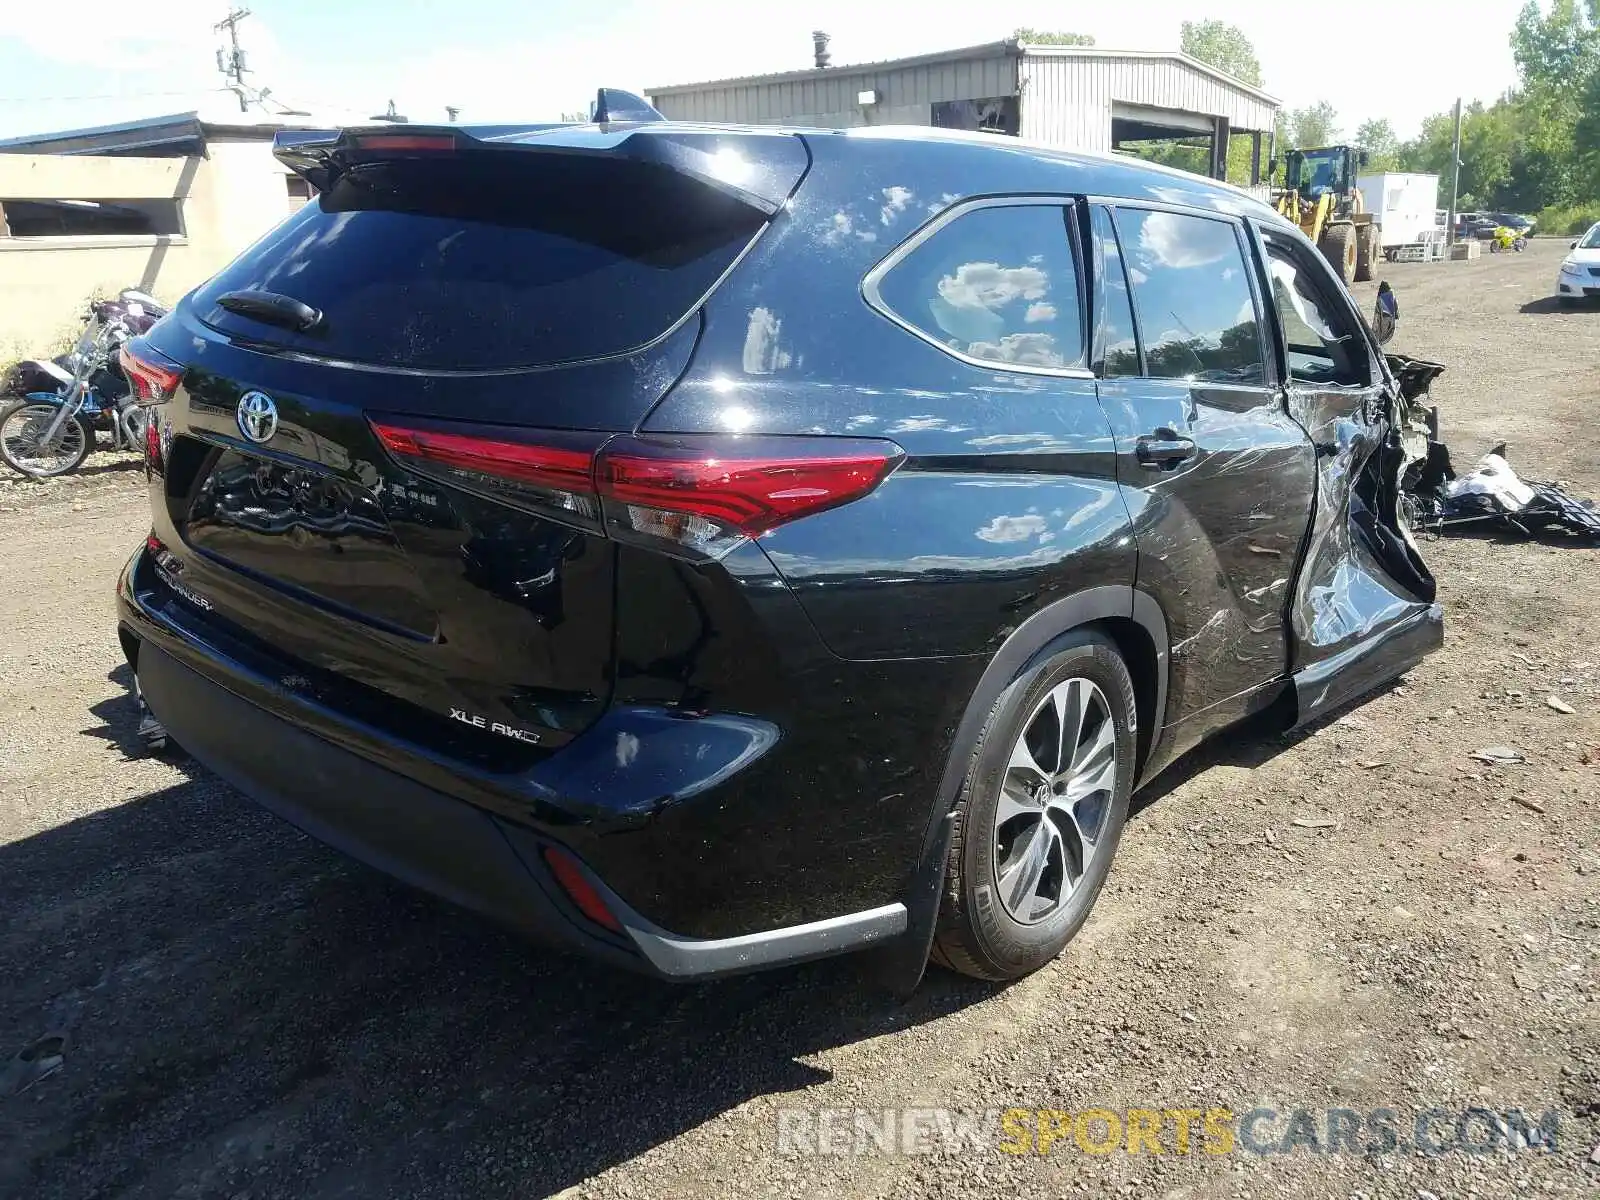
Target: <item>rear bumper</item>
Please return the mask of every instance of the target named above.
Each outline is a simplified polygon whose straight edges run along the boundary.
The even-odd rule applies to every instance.
[[[660,927],[632,908],[584,862],[584,876],[622,928],[616,933],[585,917],[547,867],[542,852],[551,846],[582,862],[563,840],[472,803],[309,731],[313,721],[298,722],[250,698],[246,667],[219,659],[214,648],[185,641],[172,624],[137,595],[132,580],[141,556],[136,554],[118,587],[119,616],[125,647],[135,660],[141,691],[152,712],[186,751],[240,791],[319,840],[390,875],[510,926],[539,942],[667,979],[698,979],[738,973],[852,951],[898,936],[908,928],[906,907],[897,902],[812,922],[727,937],[687,937]]]

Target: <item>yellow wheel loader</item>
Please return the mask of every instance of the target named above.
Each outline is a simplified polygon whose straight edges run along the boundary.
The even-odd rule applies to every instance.
[[[1288,151],[1284,158],[1284,179],[1282,189],[1275,192],[1275,206],[1279,213],[1295,223],[1318,247],[1345,283],[1370,280],[1382,253],[1379,226],[1374,223],[1373,214],[1365,210],[1361,192],[1357,186],[1357,171],[1368,163],[1368,153],[1355,147],[1342,145]]]

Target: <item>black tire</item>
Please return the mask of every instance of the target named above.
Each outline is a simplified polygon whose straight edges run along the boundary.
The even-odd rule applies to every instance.
[[[1319,248],[1342,281],[1347,285],[1354,281],[1357,261],[1357,245],[1355,227],[1347,222],[1328,226],[1324,231],[1319,242]]]
[[[1082,629],[1067,633],[1005,690],[992,709],[971,759],[956,808],[944,890],[932,954],[933,961],[963,974],[990,981],[1013,980],[1039,969],[1056,957],[1084,924],[1106,878],[1125,822],[1136,766],[1136,704],[1131,677],[1113,641],[1096,630]],[[1096,795],[1098,830],[1079,879],[1058,901],[1058,906],[1033,924],[1018,920],[1000,896],[1000,858],[1005,827],[996,828],[1002,783],[1006,781],[1013,751],[1059,686],[1077,687],[1076,679],[1093,684],[1101,700],[1084,707],[1103,708],[1114,733],[1115,762],[1113,787]],[[1068,859],[1061,859],[1062,872],[1068,872]],[[1071,838],[1083,846],[1074,826]]]
[[[7,427],[12,425],[14,415],[25,409],[40,409],[40,419],[55,411],[54,406],[38,402],[32,402],[25,397],[11,399],[0,406],[0,460],[19,473],[32,478],[49,478],[69,473],[78,469],[96,444],[93,429],[80,412],[71,419],[77,428],[76,445],[71,453],[47,469],[40,469],[37,464],[26,463],[15,456],[14,438],[21,430]],[[21,417],[16,424],[28,419]]]
[[[1381,253],[1378,243],[1378,229],[1374,224],[1369,223],[1359,227],[1357,254],[1357,260],[1354,277],[1355,281],[1362,282],[1370,281],[1374,275],[1374,267]]]

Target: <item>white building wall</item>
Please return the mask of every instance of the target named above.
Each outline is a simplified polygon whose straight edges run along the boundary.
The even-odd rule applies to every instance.
[[[1062,148],[1110,151],[1113,110],[1118,103],[1228,118],[1234,132],[1272,129],[1276,107],[1239,85],[1234,85],[1171,56],[1118,56],[1065,48],[1057,53],[1041,47],[1025,50],[1018,69],[1021,92],[1021,136]]]
[[[16,358],[52,352],[74,331],[90,293],[110,293],[127,286],[141,286],[169,304],[206,279],[293,211],[286,184],[287,171],[272,157],[270,142],[210,142],[206,158],[146,158],[114,156],[0,154],[0,198],[19,200],[99,199],[104,200],[178,199],[184,233],[180,235],[0,236],[0,370]]]

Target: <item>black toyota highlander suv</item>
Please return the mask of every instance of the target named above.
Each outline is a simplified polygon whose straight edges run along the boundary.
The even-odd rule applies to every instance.
[[[1126,160],[943,131],[700,127],[636,115],[582,125],[363,129],[279,135],[278,156],[318,194],[130,346],[125,363],[154,419],[147,448],[153,528],[119,580],[120,637],[151,713],[195,759],[310,834],[404,879],[563,946],[669,978],[706,977],[874,946],[912,982],[928,958],[985,979],[1011,978],[1044,965],[1084,922],[1110,867],[1134,789],[1199,740],[1264,711],[1303,724],[1409,667],[1441,640],[1432,580],[1397,518],[1396,386],[1367,324],[1315,248],[1272,210],[1223,184]]]

